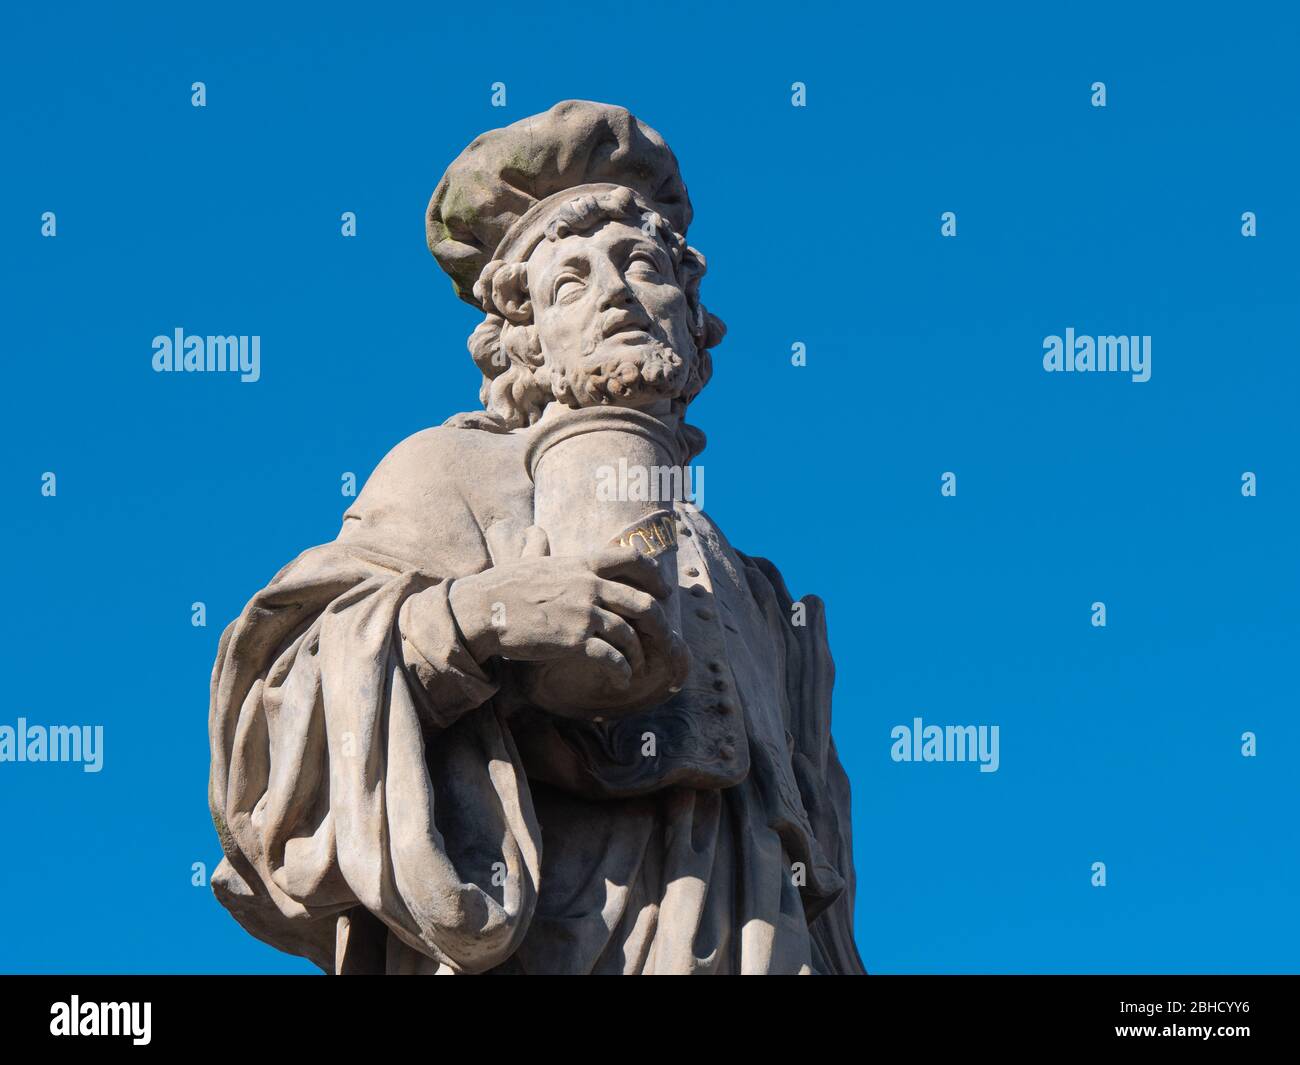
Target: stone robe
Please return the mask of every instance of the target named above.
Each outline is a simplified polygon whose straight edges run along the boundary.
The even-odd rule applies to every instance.
[[[348,512],[335,542],[308,550],[279,572],[223,633],[212,679],[210,805],[226,857],[212,876],[214,892],[247,931],[281,950],[307,957],[329,973],[861,973],[852,932],[853,889],[849,788],[829,733],[833,672],[820,600],[805,598],[806,626],[792,625],[792,600],[772,565],[735,552],[700,510],[677,504],[684,632],[692,651],[692,671],[682,691],[659,707],[606,723],[565,718],[520,704],[508,661],[480,668],[463,644],[447,600],[450,581],[518,556],[532,516],[532,490],[522,458],[527,431],[495,432],[471,415],[406,439],[385,458]]]

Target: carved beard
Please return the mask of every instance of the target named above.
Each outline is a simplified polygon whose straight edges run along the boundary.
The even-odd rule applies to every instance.
[[[626,351],[594,365],[569,366],[559,370],[551,367],[551,389],[555,399],[573,407],[607,404],[629,406],[647,399],[678,398],[683,392],[690,373],[690,362],[660,340],[631,351]]]

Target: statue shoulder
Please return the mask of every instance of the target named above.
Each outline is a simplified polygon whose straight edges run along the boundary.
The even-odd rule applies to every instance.
[[[410,491],[453,485],[455,472],[461,465],[460,454],[464,447],[463,434],[440,426],[425,429],[408,436],[389,450],[376,466],[358,497],[357,504],[362,505],[370,498],[396,492],[404,494]]]
[[[395,493],[405,497],[412,493],[457,492],[481,486],[485,478],[495,480],[501,477],[515,452],[522,455],[520,439],[510,434],[484,431],[475,426],[448,423],[422,430],[404,439],[390,450],[375,468],[357,500],[359,505],[368,497],[385,497]]]
[[[501,501],[528,490],[522,455],[522,443],[515,435],[444,425],[425,429],[407,437],[386,453],[344,516],[341,539],[384,545],[394,542],[407,548],[425,550],[430,537],[477,541],[482,519],[501,509]]]

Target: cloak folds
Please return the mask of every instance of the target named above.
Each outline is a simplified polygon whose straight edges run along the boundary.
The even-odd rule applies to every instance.
[[[735,553],[702,513],[684,511],[716,602],[718,645],[739,704],[730,725],[749,755],[741,773],[701,726],[702,693],[687,690],[674,704],[611,723],[576,721],[528,709],[507,711],[500,693],[510,676],[483,671],[463,646],[446,599],[450,581],[501,560],[528,520],[509,439],[445,427],[416,435],[386,458],[346,517],[339,540],[304,552],[255,596],[222,636],[211,682],[209,803],[225,855],[212,880],[215,894],[249,932],[279,949],[307,957],[327,972],[530,973],[861,973],[852,931],[853,875],[848,784],[829,735],[832,665],[820,600],[807,598],[807,626],[791,626],[791,597],[771,564]],[[503,449],[502,476],[456,481],[454,460],[465,447]],[[663,733],[661,751],[649,760],[638,749],[646,727]]]

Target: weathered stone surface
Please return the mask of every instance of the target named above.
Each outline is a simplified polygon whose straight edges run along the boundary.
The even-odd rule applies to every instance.
[[[212,680],[210,803],[226,857],[213,879],[215,893],[251,934],[337,973],[860,973],[852,930],[853,878],[848,784],[829,735],[833,672],[820,600],[804,598],[806,625],[792,625],[792,600],[773,565],[736,552],[699,507],[680,497],[611,488],[610,470],[681,473],[705,441],[684,414],[711,374],[710,352],[725,330],[698,300],[705,261],[684,239],[692,210],[674,158],[660,136],[620,108],[572,100],[475,141],[451,166],[429,204],[429,246],[462,295],[486,312],[468,345],[483,374],[483,409],[402,441],[375,470],[332,543],[308,550],[283,569],[224,632]]]

